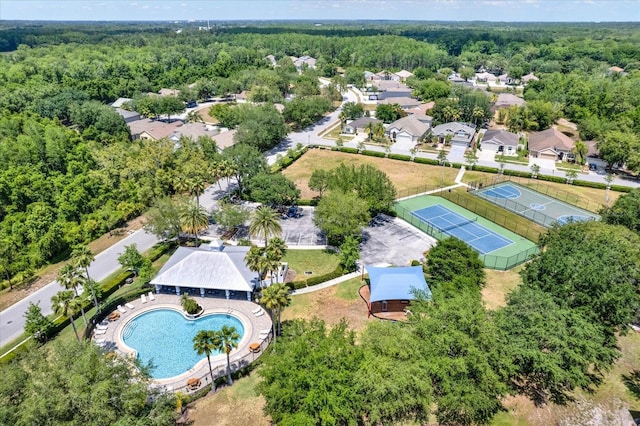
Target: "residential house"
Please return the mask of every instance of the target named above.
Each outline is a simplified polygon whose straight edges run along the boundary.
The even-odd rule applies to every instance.
[[[431,126],[429,124],[419,120],[415,115],[409,115],[389,124],[386,130],[386,133],[393,142],[408,144],[416,144],[423,136],[427,134]]]
[[[608,69],[609,74],[619,74],[624,72],[624,69],[620,67],[616,66],[613,66]]]
[[[504,108],[508,108],[512,106],[523,106],[527,104],[525,100],[514,95],[510,93],[499,93],[496,101],[491,109],[494,112],[500,109]]]
[[[410,77],[412,77],[414,74],[404,69],[394,74],[398,77],[399,77],[399,80],[403,82]]]
[[[510,85],[514,85],[518,84],[518,80],[512,77],[505,73],[506,74],[499,75],[497,81],[501,84]]]
[[[118,99],[109,105],[115,108],[122,108],[123,105],[128,102],[132,102],[134,100],[131,98],[125,98],[121,97]]]
[[[493,151],[505,155],[516,155],[519,142],[519,137],[517,134],[509,132],[505,130],[489,129],[484,133],[481,144],[481,149],[484,151]]]
[[[435,101],[430,101],[432,102],[422,103],[416,107],[407,110],[408,115],[409,114],[418,114],[427,115],[428,112],[433,109],[435,105]]]
[[[532,73],[529,73],[521,78],[522,83],[525,85],[532,81],[537,81],[540,79]]]
[[[177,97],[180,93],[180,90],[174,89],[162,88],[158,93],[161,97],[168,96],[173,96]]]
[[[293,56],[290,57],[296,68],[299,72],[300,71],[302,70],[304,66],[307,66],[308,68],[315,69],[317,60],[315,58],[308,56],[304,56],[298,57],[300,58]]]
[[[271,64],[271,66],[275,67],[277,63],[276,59],[274,55],[268,55],[264,58]]]
[[[451,135],[451,140],[450,142],[452,146],[459,146],[469,148],[472,146],[473,139],[476,129],[476,125],[469,123],[453,122],[449,122],[433,127],[432,134],[438,137],[440,143],[444,143],[446,139],[447,135]]]
[[[571,161],[575,158],[574,154],[571,152],[575,145],[573,140],[555,128],[550,128],[544,131],[531,133],[529,137],[528,149],[531,157],[534,158],[546,159],[558,161],[563,160],[567,160]]]
[[[219,133],[213,135],[212,137],[215,141],[218,148],[222,150],[231,146],[235,144],[234,137],[236,133],[236,130],[231,130],[224,128],[220,129]]]
[[[490,73],[486,72],[479,72],[481,73],[476,73],[476,82],[481,83],[495,83],[496,81],[496,76]]]
[[[401,87],[395,87],[387,88],[379,92],[379,99],[405,98],[411,97],[412,90],[408,87],[404,87],[400,86]]]
[[[125,110],[121,108],[115,108],[115,111],[121,116],[122,116],[126,123],[130,123],[141,119],[141,114],[136,111],[131,111]]]
[[[402,97],[397,97],[385,98],[378,101],[378,104],[386,104],[393,105],[398,104],[403,110],[408,111],[421,105],[421,102],[413,98],[404,96]]]
[[[352,134],[364,133],[366,126],[370,123],[376,124],[377,123],[381,123],[381,121],[377,119],[370,117],[362,117],[355,120],[349,122],[344,126],[343,133]]]
[[[380,77],[376,74],[372,72],[368,71],[364,71],[364,76],[366,81],[375,81],[380,80]]]
[[[175,120],[171,122],[167,122],[158,120],[144,119],[128,123],[131,133],[132,139],[144,139],[157,140],[167,138],[173,134],[175,130],[184,124],[181,120]]]
[[[394,81],[398,82],[400,81],[400,77],[396,74],[392,73],[390,73],[387,71],[382,71],[376,74],[379,78],[378,79],[382,81]]]
[[[604,169],[609,165],[606,161],[601,158],[597,145],[597,141],[586,141],[584,142],[587,147],[587,162],[590,168],[593,167],[597,169]]]

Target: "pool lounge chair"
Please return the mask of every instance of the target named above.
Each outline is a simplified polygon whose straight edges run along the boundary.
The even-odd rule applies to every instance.
[[[151,290],[148,294],[149,300],[151,301],[155,301],[156,299],[152,291]]]
[[[147,301],[145,294],[142,294],[141,297],[141,301],[143,304],[148,302]]]
[[[256,317],[260,317],[260,316],[264,315],[265,312],[261,307],[260,311],[254,314]]]
[[[126,303],[125,306],[129,309],[133,309],[136,307],[130,303]]]
[[[94,335],[101,335],[106,334],[107,330],[96,330],[95,332],[94,330]]]
[[[262,307],[258,306],[256,309],[252,310],[252,313],[255,314],[259,313],[262,309]]]
[[[106,343],[106,339],[104,338],[100,338],[98,339],[94,339],[94,343],[98,344],[99,345],[105,344]]]
[[[117,308],[117,310],[121,313],[126,313],[127,311],[122,305],[118,305]]]
[[[108,328],[108,326],[106,325],[99,324],[94,327],[98,330],[107,330]]]

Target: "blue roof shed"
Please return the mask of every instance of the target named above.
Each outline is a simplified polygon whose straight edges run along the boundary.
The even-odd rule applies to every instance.
[[[428,286],[421,266],[413,266],[409,267],[365,267],[370,279],[370,303],[381,301],[396,300],[411,300],[416,299],[413,292],[414,288],[425,292],[430,299],[431,292]]]

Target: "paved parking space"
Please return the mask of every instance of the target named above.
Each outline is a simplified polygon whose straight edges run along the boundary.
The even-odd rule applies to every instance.
[[[327,245],[326,236],[313,224],[313,218],[314,208],[310,207],[301,208],[300,217],[294,218],[290,217],[279,221],[282,228],[282,237],[288,246],[308,246]]]
[[[412,260],[420,260],[424,258],[424,252],[436,244],[436,240],[397,218],[393,218],[385,215],[378,215],[364,231],[364,240],[361,246],[361,260],[365,265],[388,264],[400,266],[408,266]]]

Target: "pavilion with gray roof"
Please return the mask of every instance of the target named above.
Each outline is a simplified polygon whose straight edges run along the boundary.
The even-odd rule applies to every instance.
[[[251,301],[253,292],[258,285],[258,275],[247,267],[244,258],[250,247],[242,246],[224,246],[218,241],[214,241],[210,245],[197,248],[187,247],[179,247],[159,272],[149,283],[155,287],[157,293],[164,292],[174,292],[178,295],[184,292],[199,292],[200,296],[213,295],[223,296],[227,299],[235,299],[242,298]]]

